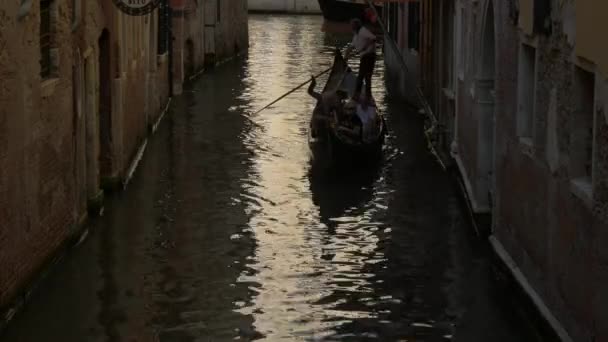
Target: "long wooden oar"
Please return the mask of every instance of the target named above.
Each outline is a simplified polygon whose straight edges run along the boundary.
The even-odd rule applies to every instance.
[[[266,109],[270,107],[276,103],[292,93],[301,88],[310,82],[311,82],[311,78],[281,96],[269,104],[259,110],[252,115],[253,116],[254,116]],[[314,76],[316,78],[332,70],[333,66],[321,72]]]

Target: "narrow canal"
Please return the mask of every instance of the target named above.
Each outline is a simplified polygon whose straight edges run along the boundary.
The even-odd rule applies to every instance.
[[[307,340],[340,341],[533,341],[493,286],[486,257],[466,221],[449,178],[425,148],[421,117],[387,96],[382,60],[377,65],[374,88],[378,103],[387,114],[391,129],[386,153],[393,158],[373,171],[352,170],[337,176],[311,176],[307,143],[307,125],[314,101],[302,89],[255,117],[251,113],[331,64],[333,48],[345,38],[322,32],[319,17],[255,16],[250,18],[250,54],[222,65],[192,83],[177,99],[154,137],[128,190],[108,200],[104,216],[91,222],[89,236],[47,277],[23,312],[11,323],[2,341],[284,341]]]

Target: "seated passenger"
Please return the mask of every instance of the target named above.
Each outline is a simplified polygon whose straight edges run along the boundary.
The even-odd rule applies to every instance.
[[[373,136],[377,122],[376,107],[367,106],[364,104],[358,104],[356,108],[356,114],[360,120],[362,125],[362,140],[367,141],[373,139]]]
[[[352,100],[348,100],[344,106],[344,113],[340,121],[339,130],[353,139],[360,140],[361,138],[361,134],[362,124],[360,119],[357,114],[357,102],[351,99]]]
[[[311,84],[308,89],[308,94],[317,100],[316,106],[313,112],[312,123],[312,134],[314,138],[317,134],[319,129],[325,125],[327,121],[332,119],[332,116],[337,116],[341,113],[343,100],[347,98],[347,93],[342,90],[338,90],[334,92],[328,92],[321,94],[314,91],[316,84],[316,79],[312,76]]]

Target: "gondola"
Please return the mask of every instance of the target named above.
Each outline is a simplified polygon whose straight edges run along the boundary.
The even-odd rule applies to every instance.
[[[375,125],[372,133],[367,135],[365,140],[360,136],[352,137],[342,131],[340,122],[337,122],[335,118],[325,127],[317,132],[315,137],[312,133],[312,120],[309,132],[309,145],[314,162],[322,162],[326,165],[342,165],[365,164],[381,158],[383,146],[387,130],[386,123],[383,115],[374,104],[369,107],[373,112]],[[340,51],[336,51],[334,63],[323,92],[335,91],[339,89],[344,90],[352,98],[355,92],[357,76],[348,66]],[[367,95],[363,92],[362,99]]]
[[[364,12],[369,6],[366,0],[318,0],[322,12],[325,19],[329,21],[340,22],[347,22],[354,18],[358,18],[363,20]],[[378,13],[382,13],[382,6],[374,5]]]

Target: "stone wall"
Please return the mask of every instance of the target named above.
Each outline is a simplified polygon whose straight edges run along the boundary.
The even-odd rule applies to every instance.
[[[221,2],[220,20],[216,27],[216,32],[215,36],[216,42],[216,58],[222,59],[240,52],[245,51],[248,46],[248,30],[247,19],[247,0],[239,0],[237,1],[229,1]]]
[[[448,65],[438,64],[455,75],[454,89],[440,89],[446,84],[445,75],[438,77],[436,71],[420,70],[422,80],[427,80],[425,94],[435,115],[447,132],[455,131],[451,152],[463,178],[475,213],[492,213],[492,244],[514,272],[522,272],[525,279],[518,278],[524,288],[563,337],[578,341],[608,341],[608,251],[608,86],[608,76],[604,72],[606,61],[592,56],[603,56],[606,47],[589,35],[581,36],[576,28],[606,25],[608,13],[593,10],[589,0],[571,0],[547,2],[554,6],[546,13],[548,26],[541,22],[543,14],[534,10],[533,0],[508,1],[488,0],[474,1],[454,0],[454,60]],[[533,47],[535,71],[530,82],[520,82],[520,67],[526,62],[521,51],[523,45]],[[432,49],[431,54],[450,50],[443,37],[435,28],[423,28],[423,36],[431,37]],[[432,100],[443,90],[446,103],[455,98],[455,122],[439,111],[446,110]],[[586,149],[580,147],[592,142],[591,175],[584,171]],[[520,109],[520,99],[533,99],[528,122]],[[398,68],[398,60],[387,54],[389,70]],[[580,130],[585,119],[582,114],[588,115],[592,130]],[[581,106],[581,101],[594,95],[594,102]],[[437,1],[440,11],[449,8],[446,3]],[[401,27],[407,25],[407,17],[402,12],[401,19]],[[576,44],[579,38],[584,38],[584,50]],[[528,132],[521,131],[525,122],[529,127]]]
[[[156,11],[146,16],[132,17],[114,9],[111,14],[114,24],[114,32],[122,32],[120,36],[116,37],[116,54],[120,57],[117,63],[117,74],[112,80],[112,139],[113,151],[116,153],[111,174],[107,175],[110,183],[123,181],[132,161],[148,134],[149,127],[153,124],[165,105],[169,96],[166,86],[166,77],[168,73],[166,57],[158,56],[157,45],[157,27],[158,15]],[[151,102],[147,99],[156,99]]]
[[[164,52],[158,50],[160,28],[159,10],[141,17],[128,16],[119,11],[111,1],[53,0],[51,7],[51,77],[41,79],[40,21],[40,1],[7,1],[0,3],[0,270],[0,313],[20,302],[34,279],[71,239],[78,236],[89,212],[96,214],[103,200],[103,189],[115,189],[124,185],[151,130],[161,117],[170,97],[170,70],[180,64],[183,71],[183,55],[171,66],[170,51]],[[222,1],[222,24],[212,34],[221,40],[221,58],[233,55],[236,50],[243,51],[248,46],[246,0],[240,1]],[[193,42],[192,69],[200,69],[204,63],[204,7],[201,1],[192,3],[198,4],[186,18],[184,35],[177,42]]]
[[[111,2],[54,0],[51,5],[51,45],[52,67],[50,77],[42,79],[40,59],[40,2],[14,1],[0,3],[0,270],[0,313],[20,299],[30,283],[71,238],[77,236],[89,210],[97,211],[102,198],[102,178],[121,185],[133,157],[148,135],[150,126],[155,123],[166,106],[169,96],[169,71],[167,55],[157,56],[158,21],[156,12],[143,17],[128,17],[118,12]],[[100,118],[104,104],[112,111],[106,127]],[[108,69],[99,68],[104,53],[107,58]],[[104,96],[102,82],[108,83],[109,96]],[[107,37],[108,44],[105,48],[100,45],[101,37]],[[105,135],[110,137],[108,146],[103,146]],[[109,160],[110,168],[104,169],[104,160]]]
[[[204,33],[205,25],[205,8],[202,2],[199,3],[192,0],[187,4],[184,15],[185,25],[185,34],[183,38],[185,73],[187,76],[191,76],[204,67],[205,45],[205,37]]]
[[[221,61],[245,50],[248,46],[247,1],[243,0],[228,1],[206,0],[202,1],[186,0],[172,0],[173,21],[173,73],[174,93],[178,95],[182,91],[181,86],[184,81],[197,74],[206,66],[212,66]]]
[[[572,149],[574,127],[573,114],[578,110],[575,85],[575,68],[578,64],[558,17],[555,22],[553,35],[539,36],[536,48],[537,57],[536,96],[533,126],[532,144],[523,144],[517,134],[516,115],[512,114],[509,123],[497,129],[504,134],[506,153],[499,158],[497,168],[502,171],[496,185],[501,190],[500,203],[496,209],[495,231],[499,239],[505,246],[537,292],[576,341],[608,340],[608,312],[606,308],[608,281],[608,271],[605,247],[608,242],[608,222],[605,215],[608,200],[606,196],[607,126],[603,113],[606,94],[601,92],[601,84],[606,81],[601,74],[596,73],[595,149],[592,196],[588,199],[575,188],[571,165],[578,157]]]
[[[51,38],[52,64],[51,77],[41,79],[39,24],[40,5],[37,1],[27,8],[20,8],[17,0],[0,4],[0,209],[0,308],[18,293],[19,287],[38,270],[46,259],[72,234],[74,227],[80,220],[82,203],[77,203],[78,193],[74,179],[79,170],[75,148],[79,128],[75,125],[72,96],[73,37],[67,2],[54,2],[51,9],[52,25]],[[19,18],[20,9],[25,15]]]
[[[608,242],[608,222],[603,214],[608,202],[606,195],[606,123],[603,113],[607,96],[602,87],[606,76],[596,71],[595,98],[595,143],[592,197],[588,200],[573,188],[573,180],[578,176],[571,172],[580,156],[572,150],[574,128],[577,124],[574,113],[578,112],[575,70],[577,66],[590,67],[575,58],[573,42],[568,38],[564,14],[568,12],[563,6],[554,8],[552,14],[553,27],[550,34],[535,33],[532,37],[526,36],[509,17],[509,8],[506,2],[496,17],[501,16],[496,38],[498,42],[497,59],[496,156],[496,202],[494,208],[494,234],[523,272],[528,282],[560,324],[564,326],[572,339],[577,341],[608,340],[608,310],[606,306],[608,282],[605,247]],[[535,93],[524,94],[535,98],[530,140],[523,139],[518,132],[518,78],[519,48],[522,43],[533,45],[536,52],[536,70]]]

